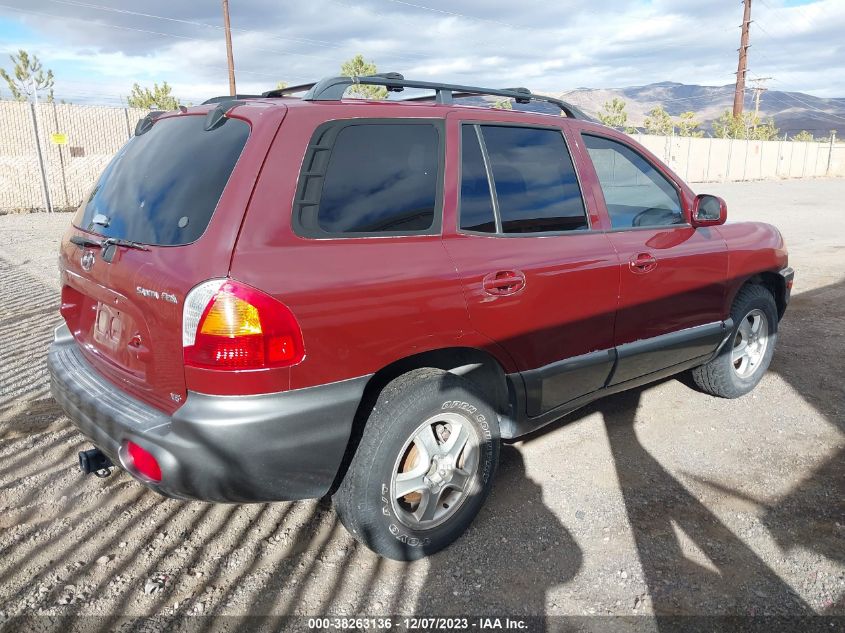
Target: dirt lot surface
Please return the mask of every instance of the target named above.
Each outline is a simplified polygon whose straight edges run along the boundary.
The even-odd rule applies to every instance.
[[[793,300],[782,326],[772,369],[753,393],[738,400],[720,400],[698,393],[684,376],[608,398],[562,420],[531,439],[505,448],[492,496],[466,536],[431,559],[405,564],[380,559],[347,536],[328,504],[316,501],[262,505],[226,506],[162,499],[120,472],[104,480],[78,473],[75,453],[89,447],[48,395],[45,356],[52,329],[59,321],[56,251],[68,214],[0,216],[0,621],[22,613],[128,615],[213,614],[645,614],[845,614],[845,209],[845,179],[696,186],[726,198],[732,220],[767,220],[783,230],[797,273]]]

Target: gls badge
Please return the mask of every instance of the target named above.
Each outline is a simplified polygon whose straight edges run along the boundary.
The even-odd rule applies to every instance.
[[[87,272],[91,270],[95,262],[96,257],[93,251],[87,250],[83,254],[81,258],[81,266],[83,270]]]

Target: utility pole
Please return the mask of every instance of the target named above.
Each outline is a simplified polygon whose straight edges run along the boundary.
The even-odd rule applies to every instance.
[[[228,0],[222,0],[222,5],[227,55],[228,64],[229,86],[231,96],[236,96],[236,87],[234,67],[232,43],[230,22]]]
[[[737,117],[741,116],[743,112],[744,100],[745,82],[747,70],[747,50],[749,46],[749,38],[751,6],[751,0],[743,0],[744,8],[743,21],[741,27],[741,43],[739,51],[738,69],[736,75],[736,84],[733,108],[733,116]]]
[[[755,122],[758,117],[759,113],[760,100],[762,93],[768,90],[763,84],[767,81],[773,79],[772,77],[759,77],[751,80],[754,85],[752,89],[755,105]]]
[[[753,122],[753,129],[756,131],[759,119],[760,98],[763,92],[767,91],[767,88],[762,84],[767,81],[773,78],[769,77],[761,77],[759,78],[755,78],[751,80],[754,85],[753,89],[753,95],[755,106]]]

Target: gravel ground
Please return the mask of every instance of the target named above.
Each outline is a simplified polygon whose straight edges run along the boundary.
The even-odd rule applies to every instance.
[[[430,559],[408,564],[382,560],[357,544],[343,531],[330,507],[321,501],[234,506],[163,500],[120,472],[105,480],[79,475],[75,455],[88,446],[47,394],[45,355],[59,304],[55,254],[68,214],[0,216],[0,620],[22,613],[157,616],[176,614],[565,614],[569,615],[734,614],[845,614],[845,237],[845,179],[700,185],[699,190],[722,195],[728,201],[730,218],[771,221],[784,232],[797,273],[792,303],[783,322],[772,368],[754,393],[737,400],[719,400],[694,391],[684,376],[607,398],[560,421],[530,439],[505,448],[493,494],[468,533],[453,546]]]

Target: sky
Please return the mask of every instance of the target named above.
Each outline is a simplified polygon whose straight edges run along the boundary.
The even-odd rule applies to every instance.
[[[500,87],[524,86],[539,92],[559,94],[578,88],[619,88],[663,81],[718,86],[734,83],[743,7],[739,0],[523,0],[504,2],[473,0],[230,0],[238,93],[255,93],[274,88],[280,80],[292,85],[339,73],[341,63],[359,52],[377,64],[379,71],[398,71],[411,78]],[[38,55],[45,67],[54,70],[56,98],[79,103],[120,104],[135,82],[145,86],[166,80],[182,101],[198,103],[211,96],[229,94],[220,0],[0,0],[0,66],[11,68],[7,55],[22,48]],[[845,97],[845,0],[753,0],[749,77],[772,77],[770,88],[804,92],[822,97]],[[0,97],[9,98],[9,91],[0,84]]]

